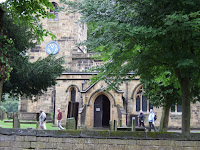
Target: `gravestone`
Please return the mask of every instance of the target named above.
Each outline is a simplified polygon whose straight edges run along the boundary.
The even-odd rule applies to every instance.
[[[132,117],[132,126],[131,131],[135,131],[136,122],[135,117]]]
[[[3,119],[7,119],[7,114],[5,110],[4,111],[3,109],[2,114]]]
[[[37,121],[36,125],[36,129],[39,129],[39,119],[40,113],[36,113],[36,121]]]
[[[76,129],[77,129],[78,117],[79,103],[80,102],[74,102],[70,101],[68,104],[68,109],[67,118],[74,118],[75,120],[75,124],[76,122],[75,126],[76,125],[75,128]]]
[[[20,128],[20,122],[18,118],[18,114],[16,113],[14,113],[13,116],[13,128]]]
[[[66,129],[76,130],[76,122],[75,118],[67,118],[66,127]]]
[[[120,127],[122,127],[122,119],[120,119]]]
[[[117,131],[117,120],[114,120],[114,131]]]
[[[114,127],[113,124],[112,120],[109,121],[110,127],[110,131],[111,131],[115,130],[112,128]]]
[[[3,111],[1,109],[0,114],[0,120],[3,120]]]

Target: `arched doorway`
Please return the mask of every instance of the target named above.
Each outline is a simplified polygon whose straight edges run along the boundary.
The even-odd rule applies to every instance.
[[[94,127],[105,127],[109,126],[110,114],[110,102],[108,98],[104,95],[101,95],[97,97],[94,103]]]

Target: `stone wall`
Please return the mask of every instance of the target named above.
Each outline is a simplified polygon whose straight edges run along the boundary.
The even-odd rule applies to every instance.
[[[199,150],[200,148],[199,133],[192,133],[189,139],[184,138],[180,133],[174,133],[144,132],[120,132],[98,131],[58,131],[48,130],[44,131],[40,130],[12,129],[4,129],[0,128],[0,150],[26,150],[30,149],[45,150],[61,149],[66,150],[189,150],[187,149],[194,150]]]

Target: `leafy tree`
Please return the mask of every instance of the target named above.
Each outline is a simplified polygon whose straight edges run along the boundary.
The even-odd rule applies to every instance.
[[[4,93],[9,93],[12,95],[16,95],[20,94],[21,96],[25,95],[30,97],[34,95],[42,94],[49,87],[56,84],[56,78],[64,71],[64,67],[62,66],[63,62],[63,58],[59,58],[57,59],[53,56],[49,56],[43,59],[40,59],[33,63],[30,63],[27,57],[20,57],[22,58],[16,57],[17,60],[13,60],[15,63],[12,64],[13,69],[10,74],[10,79],[5,82],[4,87]]]
[[[1,102],[3,103],[1,104],[3,109],[7,112],[18,112],[18,103],[20,102],[15,100],[13,101],[6,100],[5,102]]]
[[[6,112],[6,108],[4,106],[0,106],[0,110],[3,111],[5,110]]]
[[[4,93],[9,93],[16,96],[19,95],[25,95],[30,97],[33,95],[41,94],[42,92],[47,90],[47,88],[51,86],[56,84],[56,78],[64,71],[64,67],[62,66],[63,62],[64,62],[62,56],[61,58],[57,58],[54,56],[50,55],[44,59],[40,59],[33,63],[29,62],[29,57],[25,54],[28,49],[33,48],[34,48],[35,44],[34,41],[33,43],[35,37],[26,25],[20,24],[19,23],[20,26],[13,24],[13,20],[8,17],[7,16],[4,20],[4,24],[5,28],[4,29],[9,36],[13,41],[13,50],[12,54],[9,58],[12,69],[11,73],[10,74],[10,79],[4,82]]]
[[[181,98],[180,87],[177,87],[175,84],[177,83],[176,78],[173,77],[171,73],[171,72],[168,71],[162,72],[160,68],[156,70],[160,70],[160,74],[158,73],[155,74],[148,79],[149,78],[142,79],[141,82],[145,83],[144,86],[145,95],[148,97],[152,105],[158,107],[163,107],[162,112],[162,114],[160,124],[160,131],[167,131],[169,118],[170,107],[174,104],[180,104],[181,102]],[[152,73],[153,73],[153,71],[149,72]]]
[[[12,97],[8,94],[7,93],[3,95],[2,98],[2,102],[0,107],[2,107],[0,109],[3,110],[5,110],[7,112],[18,112],[18,105],[19,101],[18,97]]]
[[[2,3],[0,7],[8,14],[17,25],[22,24],[26,25],[27,26],[32,30],[34,35],[36,35],[38,41],[43,40],[43,36],[49,35],[53,36],[54,39],[56,37],[51,33],[45,29],[43,29],[41,24],[40,21],[41,19],[48,18],[54,18],[56,17],[47,10],[51,9],[53,10],[54,8],[51,2],[49,2],[49,0],[36,1],[28,0],[19,0],[21,1],[13,0],[8,0],[4,3]]]
[[[65,2],[82,14],[82,21],[93,25],[94,28],[92,33],[88,37],[86,44],[88,48],[101,52],[101,56],[106,63],[103,67],[98,69],[100,72],[96,78],[103,80],[107,78],[115,77],[115,83],[120,83],[125,79],[128,72],[135,71],[135,75],[139,75],[142,79],[145,74],[142,73],[143,69],[140,64],[145,64],[152,67],[162,66],[174,74],[178,81],[180,87],[182,100],[182,106],[183,110],[182,115],[182,133],[187,136],[190,134],[190,104],[191,100],[194,96],[191,91],[195,86],[198,90],[200,63],[199,46],[200,13],[199,9],[200,5],[200,1],[196,0],[180,0],[176,1],[166,0],[138,0],[134,1],[130,0],[84,0],[76,3]],[[133,78],[134,75],[129,75],[129,78]],[[200,91],[195,91],[198,96]]]
[[[20,30],[20,25],[24,24],[22,25],[29,27],[30,32],[31,36],[35,38],[35,40],[39,41],[43,40],[43,36],[51,35],[53,39],[55,36],[47,31],[47,30],[43,29],[39,23],[40,19],[45,17],[49,18],[54,16],[48,12],[48,9],[54,9],[52,3],[47,0],[39,1],[23,0],[19,1],[13,0],[15,1],[8,0],[4,3],[0,3],[0,68],[1,66],[0,75],[0,100],[1,102],[1,98],[3,89],[3,85],[4,81],[9,79],[10,73],[12,69],[11,65],[10,67],[11,57],[23,54],[27,49],[26,45],[24,48],[20,47],[21,43],[19,43],[17,48],[17,43],[14,44],[14,42],[10,35],[7,34],[8,30],[5,29],[6,26],[5,26],[3,18],[6,13],[7,17],[12,18],[12,24],[18,25],[18,26]],[[25,39],[24,43],[27,40]],[[24,35],[27,36],[27,34]]]

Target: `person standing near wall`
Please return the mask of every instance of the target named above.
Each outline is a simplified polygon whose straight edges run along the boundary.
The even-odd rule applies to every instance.
[[[147,131],[151,131],[151,127],[153,127],[154,131],[156,131],[156,129],[154,125],[155,119],[154,120],[155,115],[156,114],[154,114],[152,109],[150,109],[150,113],[148,118],[149,126],[149,130]]]
[[[144,128],[145,126],[144,125],[144,121],[145,117],[142,110],[140,110],[140,113],[138,117],[139,117],[139,127],[141,127],[141,124]]]
[[[42,111],[44,110],[40,110],[39,123],[40,129],[42,130],[46,130],[46,114]]]
[[[63,130],[65,129],[61,126],[62,114],[60,107],[59,109],[58,107],[57,112],[58,110],[57,121],[57,129],[60,130],[60,129]]]

